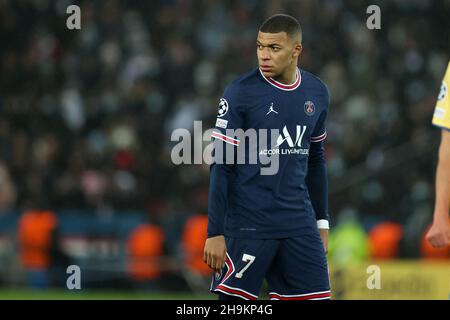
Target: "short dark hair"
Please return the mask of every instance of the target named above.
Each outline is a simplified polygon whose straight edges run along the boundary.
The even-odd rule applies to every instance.
[[[297,19],[289,15],[283,14],[277,14],[270,17],[265,21],[264,21],[259,30],[260,31],[266,33],[274,33],[285,32],[289,37],[293,37],[299,35],[301,42],[302,36],[302,31],[301,26]]]

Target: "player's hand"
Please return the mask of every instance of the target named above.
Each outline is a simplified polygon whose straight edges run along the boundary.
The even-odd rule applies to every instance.
[[[447,218],[441,220],[433,221],[433,223],[426,235],[426,238],[433,247],[438,248],[442,248],[450,245],[450,224]]]
[[[329,252],[328,251],[328,229],[319,229],[320,235],[321,238],[324,246],[325,253]]]
[[[216,272],[220,272],[225,265],[226,257],[226,245],[224,235],[212,237],[207,239],[205,243],[203,259],[207,264],[211,268]]]

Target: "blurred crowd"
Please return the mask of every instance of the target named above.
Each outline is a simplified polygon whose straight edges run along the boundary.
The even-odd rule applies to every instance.
[[[37,207],[60,209],[77,209],[100,214],[112,214],[126,210],[143,210],[154,221],[176,221],[181,214],[206,213],[209,175],[208,165],[190,165],[176,166],[171,162],[171,132],[178,128],[192,129],[194,120],[203,120],[203,130],[213,127],[218,103],[224,88],[235,76],[256,67],[255,39],[259,25],[271,14],[283,12],[297,17],[302,25],[304,49],[299,66],[324,79],[332,94],[328,124],[327,157],[330,182],[330,211],[336,225],[340,216],[352,215],[368,223],[385,219],[407,224],[411,217],[423,225],[431,218],[434,194],[433,182],[439,131],[431,127],[431,117],[442,77],[449,58],[450,1],[394,0],[381,2],[381,30],[369,30],[366,26],[368,2],[351,0],[294,1],[258,0],[63,1],[0,1],[0,212]],[[77,3],[81,9],[81,30],[68,30],[66,7]]]

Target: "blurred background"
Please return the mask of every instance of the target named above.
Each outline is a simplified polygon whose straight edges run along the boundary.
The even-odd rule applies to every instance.
[[[329,260],[335,298],[391,298],[448,299],[450,291],[450,248],[435,251],[422,239],[432,220],[434,197],[434,179],[440,131],[431,125],[431,117],[450,53],[450,0],[335,1],[218,0],[94,1],[0,0],[0,298],[27,298],[32,293],[44,298],[46,292],[52,292],[51,298],[70,297],[71,292],[66,288],[67,266],[78,265],[81,269],[81,291],[104,297],[140,297],[168,299],[215,298],[208,294],[210,272],[201,259],[206,230],[209,174],[208,165],[173,165],[170,155],[175,143],[170,141],[172,131],[181,127],[193,131],[193,121],[203,121],[203,131],[214,126],[218,102],[226,85],[235,77],[257,66],[255,41],[259,25],[273,13],[287,13],[299,19],[303,29],[303,51],[299,66],[317,75],[329,86],[331,97],[326,150],[329,178],[331,227]],[[367,266],[380,265],[384,286],[380,291],[366,288]],[[381,30],[366,29],[367,7],[375,3],[381,8]],[[66,29],[67,7],[72,4],[81,7],[81,30]]]

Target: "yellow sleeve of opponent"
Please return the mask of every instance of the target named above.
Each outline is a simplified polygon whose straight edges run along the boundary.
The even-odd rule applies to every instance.
[[[450,84],[450,61],[449,63],[446,72],[444,76],[439,94],[437,100],[433,116],[432,123],[437,126],[445,129],[450,130],[450,98],[448,93]]]

